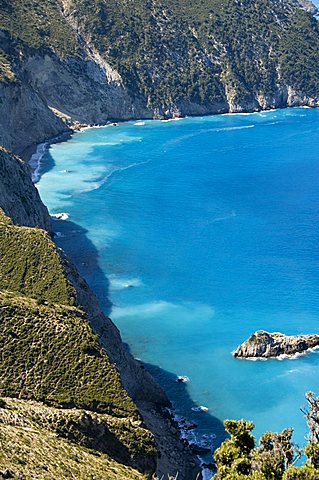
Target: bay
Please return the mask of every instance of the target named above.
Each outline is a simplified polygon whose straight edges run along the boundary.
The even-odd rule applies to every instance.
[[[52,213],[68,212],[69,221],[54,221],[54,229],[60,233],[56,241],[68,253],[97,295],[104,310],[115,322],[133,354],[147,364],[156,378],[166,389],[178,413],[200,425],[193,433],[197,439],[215,448],[225,436],[221,422],[226,418],[244,418],[254,421],[256,437],[266,430],[278,430],[291,426],[295,429],[294,440],[303,445],[307,429],[300,407],[305,405],[304,393],[310,389],[318,393],[319,353],[314,352],[294,360],[244,361],[234,359],[230,353],[255,330],[281,331],[287,334],[318,333],[319,281],[319,110],[298,108],[257,113],[190,118],[174,121],[140,121],[89,129],[73,135],[72,140],[51,146],[42,163],[42,174],[38,187],[42,198]],[[177,375],[189,376],[190,382],[181,384],[174,382]],[[208,406],[209,413],[192,411],[192,406]]]

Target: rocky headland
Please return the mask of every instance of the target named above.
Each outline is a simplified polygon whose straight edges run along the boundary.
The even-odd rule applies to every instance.
[[[304,105],[315,107],[319,104],[318,90],[319,34],[318,22],[313,16],[318,10],[309,0],[210,1],[205,0],[198,4],[185,0],[138,1],[131,5],[123,0],[93,1],[89,4],[83,0],[44,0],[39,10],[37,0],[31,0],[27,3],[16,0],[4,0],[0,6],[0,143],[16,154],[24,155],[30,146],[56,136],[84,124],[103,124],[110,120],[125,120],[143,118],[164,118],[232,112],[246,112]]]
[[[319,347],[319,335],[298,335],[290,336],[277,332],[271,333],[261,330],[259,330],[253,334],[233,352],[234,357],[246,359],[261,359],[274,358],[282,356],[291,356],[304,353],[308,350]]]
[[[0,394],[0,421],[1,469],[13,478],[103,478],[106,470],[110,479],[144,479],[156,472],[159,478],[178,475],[179,480],[197,479],[198,466],[190,448],[182,441],[167,411],[169,400],[145,369],[128,352],[115,325],[99,308],[96,298],[76,269],[52,241],[50,217],[33,184],[26,163],[36,144],[87,125],[142,118],[164,118],[232,112],[250,112],[281,107],[319,105],[319,27],[313,15],[318,11],[309,0],[237,0],[192,2],[188,0],[162,1],[91,0],[47,0],[39,1],[3,0],[0,4],[0,172],[0,308],[1,329]],[[294,354],[315,346],[306,335],[292,344],[266,334],[270,337],[264,351]],[[237,351],[239,357],[250,351],[264,358],[262,344],[253,343]]]

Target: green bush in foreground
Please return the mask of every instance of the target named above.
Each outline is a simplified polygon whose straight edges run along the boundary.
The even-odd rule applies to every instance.
[[[224,424],[226,430],[230,435],[215,452],[214,456],[218,471],[214,478],[222,480],[239,480],[243,479],[258,480],[319,480],[319,444],[318,440],[319,422],[319,397],[315,398],[313,392],[308,392],[306,396],[308,403],[308,408],[304,411],[309,428],[309,441],[303,450],[298,448],[292,441],[293,429],[286,429],[279,433],[267,432],[262,435],[257,446],[255,438],[251,433],[254,427],[254,423],[243,420],[226,420]],[[304,465],[300,467],[294,466],[300,458],[303,451],[307,459]]]

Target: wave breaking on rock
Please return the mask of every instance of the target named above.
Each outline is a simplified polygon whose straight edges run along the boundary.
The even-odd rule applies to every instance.
[[[319,348],[319,335],[314,334],[306,335],[293,335],[289,336],[279,332],[270,333],[262,330],[259,330],[254,333],[233,352],[233,356],[237,358],[250,359],[285,358],[289,358],[298,354],[306,353],[307,351],[315,348]]]

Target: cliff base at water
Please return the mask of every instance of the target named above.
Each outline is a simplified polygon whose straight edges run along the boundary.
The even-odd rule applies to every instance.
[[[189,447],[182,442],[166,411],[170,404],[164,392],[142,366],[134,360],[123,344],[117,328],[100,310],[95,296],[62,251],[52,241],[48,232],[40,227],[50,228],[50,218],[31,181],[27,167],[16,157],[3,149],[0,153],[0,225],[0,322],[1,326],[0,395],[4,400],[0,402],[0,470],[11,476],[3,478],[41,478],[45,479],[66,478],[127,479],[149,478],[156,472],[159,477],[179,474],[179,478],[186,480],[195,478],[199,469]],[[14,224],[8,214],[20,225]],[[87,462],[92,466],[90,472]]]

